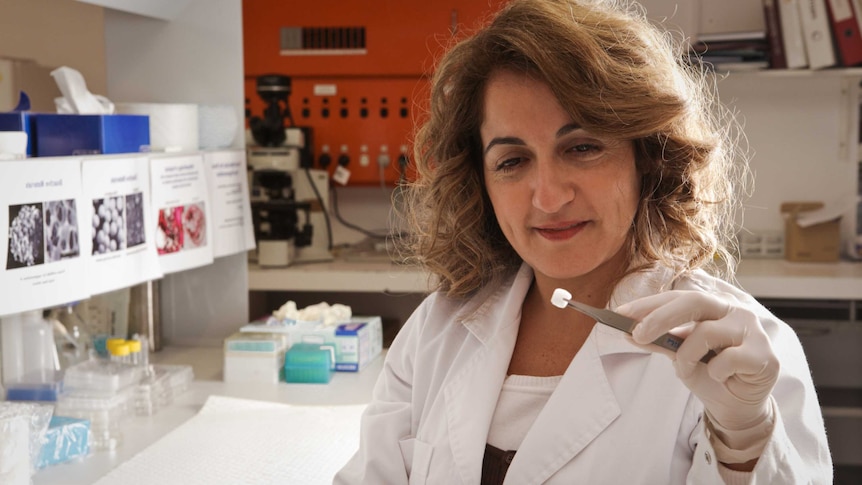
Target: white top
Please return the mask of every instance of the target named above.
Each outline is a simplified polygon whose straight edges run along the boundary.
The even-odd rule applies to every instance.
[[[539,413],[543,408],[559,382],[563,376],[538,377],[540,376],[510,375],[504,381],[488,434],[488,444],[503,450],[517,450]]]

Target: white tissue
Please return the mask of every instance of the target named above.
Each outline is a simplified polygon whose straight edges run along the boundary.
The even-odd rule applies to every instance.
[[[114,114],[114,104],[104,96],[94,95],[88,91],[83,75],[78,70],[63,66],[50,72],[63,96],[55,99],[55,103],[58,113],[63,114]]]
[[[273,316],[281,320],[285,319],[305,322],[322,322],[324,326],[332,326],[349,321],[352,316],[352,311],[351,307],[341,304],[330,305],[324,302],[308,306],[298,311],[295,301],[289,300],[277,310],[273,312]]]

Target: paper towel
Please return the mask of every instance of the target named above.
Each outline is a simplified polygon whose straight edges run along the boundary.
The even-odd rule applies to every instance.
[[[0,160],[18,160],[26,158],[27,150],[28,136],[26,132],[12,131],[0,131]]]
[[[299,406],[218,396],[211,396],[197,415],[98,481],[95,485],[149,485],[155,483],[162,485],[210,485],[216,483],[254,485],[285,484],[330,485],[335,474],[358,448],[360,417],[366,405],[322,406]]]
[[[199,149],[198,105],[194,104],[162,103],[116,103],[117,113],[146,115],[150,116],[150,145],[152,150],[169,152],[182,151],[194,151]]]
[[[208,105],[204,104],[199,106],[199,145],[201,149],[218,149],[231,147],[239,129],[238,118],[233,106],[227,105]]]

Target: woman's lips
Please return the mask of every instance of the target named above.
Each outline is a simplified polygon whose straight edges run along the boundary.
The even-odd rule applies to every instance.
[[[577,234],[584,229],[588,221],[583,221],[581,222],[576,222],[551,226],[537,227],[534,229],[538,234],[547,239],[555,241],[564,240],[574,237]]]

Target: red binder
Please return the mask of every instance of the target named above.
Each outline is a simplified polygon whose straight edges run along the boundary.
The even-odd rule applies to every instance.
[[[827,9],[831,25],[831,28],[841,65],[846,67],[862,64],[862,37],[860,33],[859,12],[856,7],[855,2],[851,0],[827,0]]]

